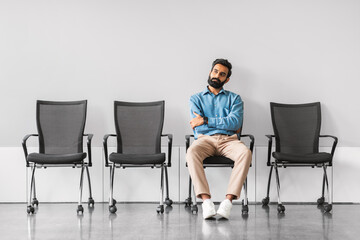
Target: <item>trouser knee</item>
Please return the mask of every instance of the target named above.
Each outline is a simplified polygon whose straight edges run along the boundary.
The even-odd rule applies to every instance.
[[[189,165],[190,164],[197,161],[201,161],[203,160],[201,155],[200,152],[201,150],[195,148],[197,147],[189,147],[186,154],[186,161]]]
[[[247,164],[245,165],[250,165],[252,160],[252,153],[250,149],[247,149],[242,152],[241,152],[237,158],[239,162],[243,162]]]

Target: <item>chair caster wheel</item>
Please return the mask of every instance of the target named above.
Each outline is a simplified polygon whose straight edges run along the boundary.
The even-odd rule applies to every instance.
[[[165,203],[167,206],[171,206],[173,203],[173,201],[171,199],[167,198],[165,199]]]
[[[80,211],[83,215],[84,209],[82,205],[78,205],[77,212],[79,215]]]
[[[161,213],[161,215],[164,211],[164,205],[159,205],[156,210],[158,214]]]
[[[197,214],[198,212],[198,206],[196,205],[192,205],[191,207],[191,211],[193,214]]]
[[[186,200],[185,198],[185,207],[190,207],[192,204],[192,199],[191,198],[187,198]]]
[[[88,206],[90,207],[94,207],[94,203],[95,203],[93,198],[91,196],[88,200]]]
[[[33,198],[32,205],[32,206],[36,206],[34,205],[38,206],[39,204],[38,200],[36,199],[38,198]]]
[[[118,208],[114,205],[110,206],[109,207],[109,212],[112,213],[116,213],[117,209]]]
[[[317,199],[317,204],[319,205],[323,205],[325,201],[325,198],[323,197],[321,197]]]
[[[34,214],[35,210],[36,209],[32,206],[27,206],[27,213],[30,214]]]
[[[242,208],[242,213],[243,215],[248,214],[249,210],[248,205],[243,205]]]
[[[267,206],[269,203],[269,197],[265,197],[267,198],[262,199],[262,204],[263,206]]]
[[[285,208],[282,204],[278,204],[277,211],[278,209],[278,213],[284,213],[285,212]]]
[[[324,207],[325,212],[330,212],[332,209],[332,204],[325,204]]]
[[[116,199],[113,198],[113,205],[116,205],[117,202]]]

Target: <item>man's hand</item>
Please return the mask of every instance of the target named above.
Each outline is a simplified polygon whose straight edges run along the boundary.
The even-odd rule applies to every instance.
[[[196,127],[204,124],[204,120],[202,116],[201,116],[195,112],[193,112],[196,117],[191,120],[190,123],[190,124],[193,130]]]

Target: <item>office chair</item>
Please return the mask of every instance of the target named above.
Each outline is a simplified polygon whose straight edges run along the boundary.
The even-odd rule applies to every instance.
[[[229,167],[233,168],[234,166],[234,161],[226,157],[222,156],[211,156],[204,159],[203,164],[204,169],[208,167]],[[192,202],[191,191],[192,193],[192,180],[190,174],[189,177],[189,186],[188,197],[185,201],[185,207],[191,207],[191,212],[195,215],[198,211],[196,196],[195,192],[193,192],[194,194],[194,205]],[[243,186],[244,188],[244,193],[245,197],[242,201],[242,214],[247,215],[249,210],[248,208],[247,187],[247,178],[246,178]],[[254,136],[249,134],[243,135],[242,136],[239,132],[238,137],[239,141],[241,137],[249,137],[250,141],[250,149],[252,153],[253,151],[254,143],[255,141]],[[193,136],[195,135],[187,135],[185,136],[186,142],[185,141],[186,147],[186,151],[187,151],[190,145],[190,139],[195,137]],[[187,168],[187,164],[186,162],[186,166]]]
[[[117,211],[116,205],[116,201],[113,197],[114,179],[115,168],[119,168],[148,167],[161,169],[161,181],[160,192],[161,190],[160,204],[157,208],[158,213],[164,213],[163,183],[164,173],[165,170],[166,193],[165,204],[170,207],[173,202],[169,197],[168,176],[167,167],[171,167],[172,134],[162,134],[164,118],[164,101],[138,103],[114,101],[114,110],[116,134],[106,134],[103,141],[105,158],[105,166],[110,168],[110,187],[109,210],[112,214]],[[116,137],[117,141],[117,151],[108,155],[107,141],[109,137]],[[161,137],[168,136],[168,161],[166,164],[166,154],[161,152]]]
[[[36,119],[38,134],[32,134],[26,135],[23,139],[22,144],[25,156],[26,166],[31,168],[31,179],[30,190],[27,209],[28,215],[35,212],[34,205],[38,206],[39,202],[36,197],[35,180],[35,168],[63,167],[81,168],[80,180],[79,197],[77,213],[83,213],[82,200],[83,176],[85,168],[87,173],[89,188],[89,194],[88,205],[94,208],[94,201],[92,197],[90,177],[88,167],[92,167],[91,154],[91,141],[94,134],[84,134],[87,104],[87,100],[79,101],[64,102],[46,101],[37,100]],[[39,153],[28,153],[26,142],[32,136],[38,137],[39,145]],[[83,151],[83,138],[85,135],[87,139],[88,161],[85,161],[87,153]]]
[[[328,176],[326,171],[328,167],[332,167],[332,163],[335,150],[338,140],[336,137],[329,135],[320,135],[321,119],[321,115],[320,102],[304,104],[281,104],[271,102],[270,104],[273,129],[275,135],[265,135],[268,139],[268,155],[267,166],[270,166],[270,170],[267,189],[267,196],[261,201],[265,207],[269,202],[269,194],[271,179],[273,168],[275,169],[277,187],[278,203],[278,213],[284,213],[285,209],[280,199],[280,183],[278,169],[280,167],[322,167],[324,172],[323,174],[322,195],[317,201],[318,205],[323,205],[325,201],[324,194],[325,183],[326,184],[328,199],[328,203],[324,205],[324,210],[329,213],[332,209],[332,198],[329,192]],[[323,137],[328,137],[333,139],[333,143],[331,153],[319,152],[319,139]],[[272,152],[272,139],[275,138],[276,143],[274,152]],[[274,160],[271,160],[271,155],[273,156]]]

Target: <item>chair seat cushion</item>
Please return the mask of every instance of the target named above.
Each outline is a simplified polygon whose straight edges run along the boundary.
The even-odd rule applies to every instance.
[[[226,157],[222,156],[212,156],[207,158],[203,161],[203,164],[227,164],[231,165],[235,162],[230,159]]]
[[[129,154],[115,153],[111,153],[108,159],[112,162],[120,164],[139,164],[137,165],[146,164],[161,164],[165,162],[165,153],[153,154]]]
[[[85,159],[87,155],[86,153],[61,154],[50,154],[34,153],[30,153],[27,158],[29,162],[32,162],[40,164],[81,164],[84,158]]]
[[[329,153],[322,152],[318,153],[304,154],[301,155],[284,153],[277,152],[273,152],[273,157],[279,161],[283,162],[296,163],[307,163],[311,164],[312,163],[323,163],[331,161],[332,157],[333,156]]]

